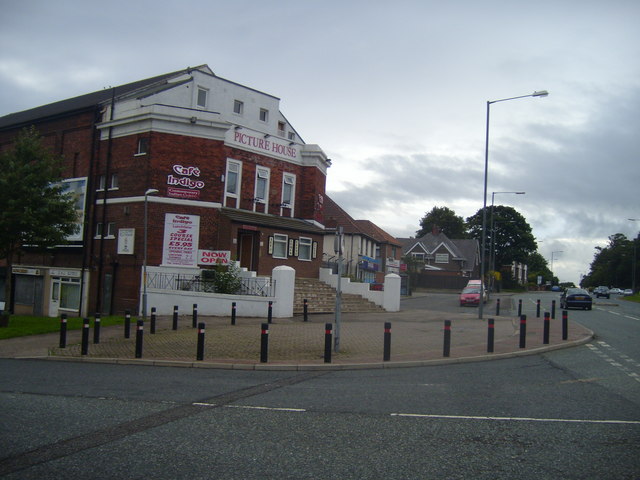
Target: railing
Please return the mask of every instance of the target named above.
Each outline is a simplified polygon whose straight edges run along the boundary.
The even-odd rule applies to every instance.
[[[199,292],[212,293],[219,293],[216,288],[214,280],[204,279],[197,275],[186,275],[167,273],[147,273],[147,288],[166,290]],[[267,297],[271,297],[275,295],[276,281],[269,277],[255,277],[253,278],[241,278],[241,284],[237,291],[232,293],[236,295],[243,295]]]

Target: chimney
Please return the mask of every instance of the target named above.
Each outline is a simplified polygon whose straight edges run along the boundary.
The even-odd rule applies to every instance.
[[[440,230],[436,224],[433,224],[432,229],[432,235],[437,236],[440,232]]]

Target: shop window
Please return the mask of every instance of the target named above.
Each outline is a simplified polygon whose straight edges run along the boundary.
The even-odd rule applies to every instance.
[[[244,104],[243,102],[238,100],[234,100],[234,104],[233,111],[235,114],[242,115],[244,110]]]
[[[80,302],[80,280],[73,278],[61,278],[60,281],[59,308],[64,309],[79,310]]]
[[[313,243],[311,238],[302,237],[299,239],[298,254],[298,259],[305,261],[312,261],[312,243]]]

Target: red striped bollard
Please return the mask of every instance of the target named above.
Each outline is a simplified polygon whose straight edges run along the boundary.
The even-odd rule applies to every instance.
[[[138,320],[136,324],[136,333],[135,354],[135,358],[142,358],[143,344],[143,326],[144,324],[143,320]]]
[[[494,340],[495,336],[494,325],[494,319],[489,317],[488,322],[488,326],[487,347],[487,352],[490,353],[494,352]]]
[[[178,305],[174,305],[173,309],[172,326],[172,330],[177,330],[178,328],[178,309],[179,309]]]
[[[267,323],[261,323],[261,340],[260,363],[268,363],[268,346],[269,324]]]
[[[556,300],[552,300],[551,318],[551,319],[555,319],[556,304]]]
[[[518,304],[518,316],[521,316],[522,314],[522,299],[519,299]]]
[[[205,323],[201,322],[198,325],[198,329],[197,352],[197,360],[201,362],[204,358],[205,331]]]
[[[500,299],[499,297],[496,301],[496,316],[499,316],[500,314]]]
[[[390,361],[391,341],[391,322],[384,322],[384,344],[383,361]]]
[[[451,333],[451,321],[449,320],[445,320],[444,323],[444,337],[443,356],[445,357],[449,357],[450,353]]]
[[[236,302],[232,302],[231,321],[231,325],[236,325]]]
[[[519,344],[519,348],[526,348],[526,315],[521,315],[520,318],[520,329]]]
[[[271,324],[272,322],[272,317],[273,303],[274,302],[270,301],[268,303],[268,323]]]
[[[545,312],[544,316],[543,337],[543,344],[549,344],[550,322],[550,314],[549,312]]]
[[[568,339],[568,312],[567,310],[563,310],[562,315],[562,337],[563,341]]]
[[[324,363],[331,363],[332,349],[332,333],[333,325],[330,323],[325,323],[325,334],[324,357]]]
[[[150,322],[150,334],[155,334],[156,332],[156,307],[152,307],[151,309]]]
[[[541,309],[541,302],[539,298],[536,303],[536,318],[538,318],[540,317]]]
[[[303,301],[303,321],[306,322],[308,321],[308,302],[306,298]]]
[[[61,315],[60,326],[60,334],[59,347],[62,348],[66,348],[67,330],[67,314],[63,314]]]
[[[196,328],[197,327],[198,319],[198,304],[193,303],[192,318],[192,328]]]

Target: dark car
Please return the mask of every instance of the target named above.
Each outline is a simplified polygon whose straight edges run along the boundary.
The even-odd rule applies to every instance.
[[[594,289],[594,293],[598,299],[599,298],[604,297],[608,299],[610,298],[610,292],[607,286],[600,286]]]
[[[563,292],[560,299],[560,304],[562,309],[576,308],[580,308],[588,310],[592,310],[592,298],[586,290],[578,288],[569,288]]]

